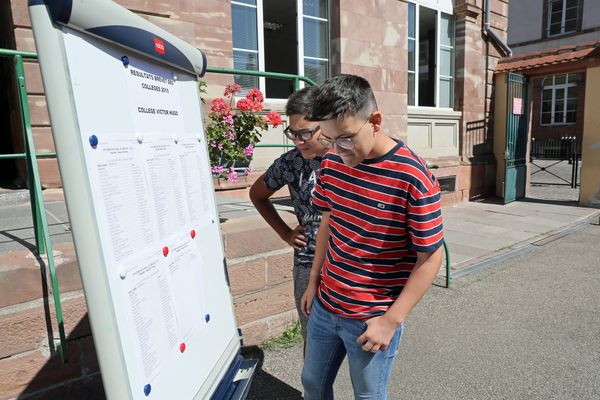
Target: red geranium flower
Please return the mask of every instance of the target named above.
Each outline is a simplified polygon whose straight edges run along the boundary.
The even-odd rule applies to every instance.
[[[250,90],[249,90],[246,96],[246,98],[256,103],[261,103],[264,101],[264,97],[262,93],[259,89],[255,88],[254,88]]]
[[[273,111],[266,115],[267,120],[273,125],[274,129],[275,128],[281,124],[282,124],[282,120],[280,114],[274,111]]]
[[[252,110],[252,106],[253,106],[252,102],[246,98],[243,98],[239,100],[238,101],[235,107],[241,111],[245,111]]]
[[[213,101],[212,99],[210,111],[217,114],[221,115],[225,115],[229,113],[230,113],[230,109],[228,105],[223,98],[215,98]]]
[[[258,112],[263,110],[263,106],[262,104],[257,102],[252,102],[251,100],[251,108],[253,112]]]
[[[228,84],[225,89],[224,94],[224,95],[228,97],[237,93],[241,92],[241,88],[239,84],[235,83],[231,84]]]

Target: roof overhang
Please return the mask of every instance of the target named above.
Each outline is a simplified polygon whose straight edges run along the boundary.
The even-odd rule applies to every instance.
[[[528,76],[542,75],[551,73],[570,72],[578,70],[584,70],[588,68],[600,65],[600,41],[596,41],[564,46],[554,49],[538,51],[501,59],[498,64],[495,73],[512,72],[519,72]]]

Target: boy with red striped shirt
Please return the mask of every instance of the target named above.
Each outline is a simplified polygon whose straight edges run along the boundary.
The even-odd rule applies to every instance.
[[[321,88],[308,119],[318,121],[322,131],[319,139],[326,147],[336,150],[326,154],[321,165],[313,201],[323,211],[308,287],[302,298],[302,311],[309,316],[306,354],[302,377],[306,399],[333,399],[332,385],[343,359],[347,354],[355,398],[386,399],[388,381],[394,359],[398,351],[404,320],[430,287],[439,269],[442,258],[443,230],[439,186],[423,160],[401,142],[390,138],[381,131],[382,114],[378,110],[371,86],[362,78],[351,75],[339,75],[326,81]]]

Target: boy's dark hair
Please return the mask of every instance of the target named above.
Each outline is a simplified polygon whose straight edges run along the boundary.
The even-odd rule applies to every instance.
[[[309,114],[312,109],[315,100],[318,93],[318,88],[315,86],[308,86],[298,91],[293,93],[289,96],[286,104],[285,111],[286,115],[288,116],[296,114],[305,115]]]
[[[369,118],[370,114],[377,110],[377,104],[371,87],[367,80],[359,76],[344,74],[327,79],[321,87],[312,109],[306,119],[316,121],[320,121],[345,117],[354,116],[365,119]]]

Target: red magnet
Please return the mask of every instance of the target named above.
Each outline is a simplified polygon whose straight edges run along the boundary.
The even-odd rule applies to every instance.
[[[180,352],[183,353],[184,353],[184,352],[186,349],[186,345],[183,341],[179,346]]]
[[[196,234],[195,230],[191,230],[190,235],[192,239],[194,239],[196,235]]]
[[[164,257],[168,257],[167,256],[169,252],[169,249],[166,245],[162,250]]]

